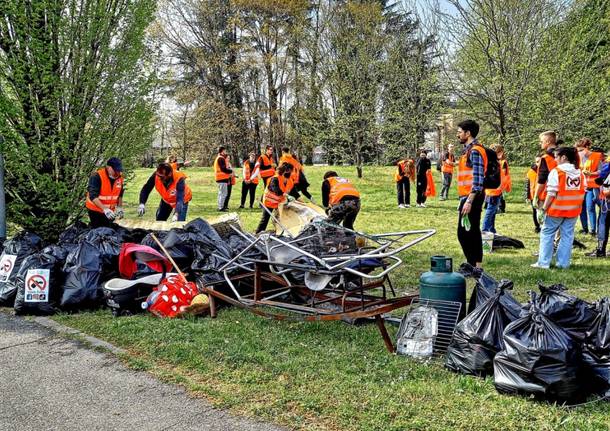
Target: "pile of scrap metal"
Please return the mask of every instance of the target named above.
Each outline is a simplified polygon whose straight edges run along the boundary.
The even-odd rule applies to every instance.
[[[199,290],[210,295],[214,317],[214,299],[247,309],[259,315],[284,320],[351,320],[375,318],[389,351],[395,350],[384,326],[383,315],[410,304],[416,295],[397,295],[389,274],[404,263],[398,254],[435,234],[435,229],[376,234],[366,234],[329,223],[319,207],[294,200],[280,207],[277,215],[271,215],[276,228],[275,233],[264,233],[257,236],[244,232],[234,224],[229,227],[248,245],[231,259],[225,261],[213,274],[209,273],[198,278]]]

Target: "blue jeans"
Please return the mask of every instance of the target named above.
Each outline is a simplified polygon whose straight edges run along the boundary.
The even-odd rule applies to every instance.
[[[578,217],[568,218],[546,216],[540,235],[540,240],[538,265],[546,267],[550,266],[553,254],[555,232],[560,231],[560,239],[556,254],[556,266],[559,268],[569,268],[574,236],[575,225]]]
[[[597,236],[598,241],[605,241],[606,235],[606,220],[608,216],[608,208],[610,204],[606,199],[601,202],[601,207],[598,219],[598,223]]]
[[[499,207],[500,201],[501,196],[487,196],[486,199],[487,206],[483,221],[482,231],[496,233],[495,224],[495,220],[497,212]]]
[[[597,207],[599,204],[599,188],[594,188],[592,189],[587,189],[583,205],[580,216],[581,226],[582,224],[582,229],[586,231],[590,229],[591,232],[595,232],[597,225]]]

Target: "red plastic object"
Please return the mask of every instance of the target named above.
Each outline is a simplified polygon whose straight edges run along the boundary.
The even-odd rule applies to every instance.
[[[159,273],[168,272],[172,269],[172,266],[168,259],[153,248],[148,246],[132,243],[124,243],[121,248],[119,258],[119,271],[122,277],[130,280],[137,271],[137,262],[143,263],[149,267],[154,271]]]
[[[180,276],[170,276],[161,281],[149,298],[154,298],[152,303],[148,305],[148,310],[155,315],[159,317],[174,317],[185,308],[190,305],[192,300],[198,293],[196,285],[192,282],[188,282]],[[155,290],[158,294],[154,295]]]

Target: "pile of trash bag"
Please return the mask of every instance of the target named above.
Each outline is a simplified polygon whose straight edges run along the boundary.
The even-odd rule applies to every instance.
[[[127,229],[119,226],[92,228],[81,222],[76,222],[61,233],[57,243],[43,249],[43,241],[36,235],[24,232],[3,243],[4,250],[0,258],[0,305],[15,306],[16,313],[46,315],[59,311],[73,311],[98,308],[104,304],[103,284],[109,280],[122,277],[134,279],[160,273],[166,273],[172,268],[152,235],[156,236],[182,270],[190,276],[190,280],[200,279],[205,283],[225,283],[219,268],[250,245],[238,232],[231,232],[221,237],[213,226],[201,219],[195,219],[182,227],[160,232],[138,229]],[[124,253],[123,269],[119,260],[124,244],[132,247],[130,253]],[[246,254],[251,257],[262,258],[263,254],[255,247]]]
[[[532,292],[532,298],[526,314],[506,327],[503,337],[505,348],[494,357],[494,384],[499,392],[529,395],[537,398],[560,402],[574,403],[582,400],[588,395],[584,377],[584,368],[582,364],[582,350],[579,342],[541,310],[537,305],[536,295]]]
[[[447,351],[445,365],[448,369],[465,374],[484,377],[493,374],[493,359],[498,352],[504,349],[503,333],[506,327],[516,319],[512,309],[504,303],[513,305],[511,301],[502,301],[503,296],[507,294],[506,289],[512,289],[512,283],[503,283],[498,286],[495,293],[486,300],[456,326],[452,340]]]

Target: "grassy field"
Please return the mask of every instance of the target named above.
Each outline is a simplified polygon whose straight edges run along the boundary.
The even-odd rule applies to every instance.
[[[125,360],[133,367],[147,370],[165,379],[185,385],[194,395],[206,397],[220,407],[299,429],[316,430],[440,430],[450,429],[513,430],[610,430],[610,403],[596,403],[571,409],[498,394],[491,381],[457,375],[444,370],[439,363],[426,364],[387,354],[375,326],[352,327],[341,323],[292,323],[269,321],[239,310],[223,309],[217,319],[160,320],[145,316],[114,319],[108,311],[56,316],[57,320],[109,341],[128,350]],[[455,184],[448,201],[429,200],[427,208],[397,209],[391,167],[366,167],[363,180],[355,178],[355,168],[335,167],[340,174],[352,178],[362,194],[362,210],[355,224],[356,230],[378,232],[425,228],[437,228],[436,236],[404,253],[405,265],[395,274],[394,281],[403,292],[416,289],[420,274],[428,270],[430,255],[441,254],[453,257],[456,268],[464,260],[455,233],[457,224]],[[572,293],[591,301],[608,294],[608,261],[584,258],[582,251],[575,250],[571,269],[543,271],[530,268],[538,244],[529,209],[522,199],[524,169],[513,169],[514,192],[508,197],[507,213],[498,216],[496,226],[500,233],[523,240],[526,250],[503,251],[485,256],[484,268],[497,278],[508,278],[515,282],[515,294],[521,301],[526,299],[528,290],[536,289],[537,282],[566,284]],[[210,169],[187,169],[194,198],[189,207],[188,219],[216,216],[216,190]],[[125,198],[128,217],[135,217],[139,189],[151,171],[139,170],[128,185]],[[307,171],[314,197],[320,201],[319,187],[325,167],[308,167]],[[245,229],[254,230],[260,216],[259,210],[239,210]],[[152,219],[159,197],[151,195],[146,217]],[[239,204],[240,183],[232,196],[230,207],[235,210]],[[595,242],[590,237],[576,236],[592,250]],[[416,194],[412,189],[412,205]]]

